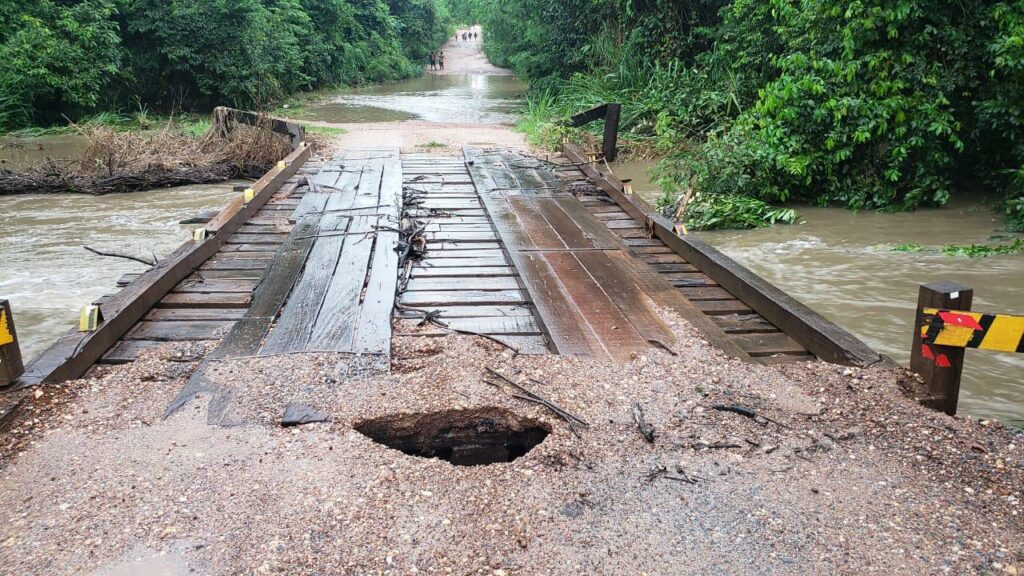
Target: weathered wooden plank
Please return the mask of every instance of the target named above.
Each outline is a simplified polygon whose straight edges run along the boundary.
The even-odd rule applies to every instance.
[[[212,355],[219,358],[255,355],[268,331],[284,305],[297,280],[314,241],[312,234],[317,230],[322,215],[314,211],[309,213],[297,224],[293,232],[281,247],[253,294],[252,303],[246,312],[244,321],[236,323]]]
[[[484,278],[495,277],[516,276],[515,270],[509,266],[479,266],[475,267],[416,267],[412,269],[411,279],[432,278],[460,278],[471,277]]]
[[[205,279],[247,279],[258,280],[263,274],[264,270],[260,268],[251,268],[253,269],[235,270],[201,270],[198,272]]]
[[[438,321],[453,329],[461,330],[490,335],[503,334],[541,334],[540,329],[532,316],[498,316],[454,318],[439,318]],[[421,334],[433,333],[438,334],[444,334],[449,333],[442,328],[431,324],[418,327],[419,320],[403,320],[401,323],[403,331],[416,331]]]
[[[435,232],[425,232],[423,235],[429,243],[448,242],[498,242],[498,237],[494,232],[489,230],[479,231],[455,231],[443,230]]]
[[[172,321],[183,322],[228,320],[232,321],[239,320],[245,315],[246,309],[228,308],[223,309],[209,308],[192,309],[188,308],[172,308],[168,309],[154,308],[143,319],[147,321]]]
[[[234,321],[205,321],[195,320],[190,322],[170,321],[143,321],[138,323],[125,335],[124,339],[131,340],[178,341],[213,340],[221,338],[234,326]]]
[[[529,300],[525,293],[519,290],[493,291],[458,290],[460,291],[440,291],[406,292],[401,295],[401,303],[411,306],[442,306],[462,303],[478,305],[493,304],[527,304]]]
[[[340,235],[317,237],[309,250],[303,270],[274,327],[259,350],[262,355],[305,350],[313,328],[322,308],[347,237]],[[348,165],[348,160],[336,159],[325,170],[338,167],[344,160],[348,169],[342,171],[335,187],[331,188],[323,210],[346,210],[353,207],[363,168],[357,170],[352,167],[363,163]],[[350,227],[355,219],[366,219],[366,215],[352,217],[348,214],[339,212],[324,212],[317,226],[317,234],[342,234],[350,231]]]
[[[250,279],[214,279],[198,278],[193,275],[174,288],[174,293],[197,293],[201,294],[216,293],[249,293],[255,288],[256,280]]]
[[[424,261],[437,261],[449,259],[469,259],[492,258],[500,258],[504,256],[504,252],[496,245],[495,247],[483,247],[468,252],[464,250],[446,249],[436,246],[430,246]]]
[[[287,234],[283,233],[267,234],[244,234],[240,233],[232,235],[227,241],[228,244],[280,244],[286,238]]]
[[[352,341],[351,351],[390,356],[391,326],[391,317],[397,289],[399,258],[398,253],[399,235],[392,224],[400,218],[402,206],[402,165],[396,149],[393,158],[383,160],[378,204],[383,206],[379,209],[376,224],[378,229],[362,300],[362,308]]]
[[[501,237],[510,250],[532,250],[536,249],[563,250],[569,247],[537,208],[536,199],[526,196],[510,196],[503,199],[511,209],[511,217],[502,212],[497,216],[492,213],[492,218],[498,223],[500,216],[501,224],[498,229],[502,232]],[[498,198],[486,203],[489,210],[492,206],[497,208],[502,199]]]
[[[643,291],[644,281],[635,277],[632,269],[619,265],[620,259],[618,254],[611,252],[579,252],[574,255],[599,286],[608,296],[622,314],[646,342],[656,341],[670,348],[676,340],[671,329],[662,320],[652,306],[654,302],[651,296]]]
[[[734,339],[739,346],[750,355],[754,357],[780,355],[803,355],[807,353],[806,349],[784,333],[777,332],[773,333],[759,333],[737,334]]]
[[[231,293],[209,294],[181,293],[174,293],[166,295],[155,305],[162,308],[247,308],[251,301],[251,293]]]
[[[307,346],[315,350],[335,350],[341,352],[355,352],[353,340],[362,312],[360,299],[370,269],[374,240],[373,236],[358,236],[374,232],[379,217],[363,212],[351,217],[348,231],[351,235],[346,237],[324,295],[321,309],[330,313],[319,313],[314,321]],[[380,195],[383,173],[383,164],[381,160],[365,160],[356,193],[351,204],[354,209],[381,205]],[[353,164],[351,151],[346,156],[346,162]]]
[[[753,310],[738,300],[713,301],[698,301],[694,302],[695,306],[706,314],[711,315],[738,314],[752,314]]]
[[[211,259],[202,264],[199,268],[200,271],[215,270],[262,270],[268,266],[271,260],[270,258],[225,258],[221,259]]]
[[[533,316],[532,308],[527,305],[437,305],[415,308],[423,312],[432,311],[439,311],[441,319],[501,316]],[[396,312],[396,317],[404,318],[406,317],[418,320],[422,318],[420,314],[406,315]]]
[[[685,287],[679,289],[686,297],[692,301],[707,300],[728,300],[733,299],[733,296],[725,290],[719,287]]]
[[[507,266],[509,263],[503,255],[488,256],[482,257],[461,257],[449,258],[435,252],[431,257],[417,262],[414,266],[414,270],[421,269],[459,268],[476,267],[484,267]],[[464,254],[476,254],[471,251]]]
[[[521,287],[515,277],[471,277],[449,278],[420,278],[414,277],[408,282],[407,291],[465,290],[516,290]]]
[[[573,253],[563,252],[547,252],[542,255],[552,268],[553,273],[577,307],[580,314],[586,321],[609,357],[624,361],[629,359],[630,353],[642,351],[650,346],[646,339],[641,336],[622,312],[595,281]]]
[[[726,315],[713,316],[712,320],[727,333],[734,334],[766,332],[778,332],[778,329],[758,314],[730,314]]]

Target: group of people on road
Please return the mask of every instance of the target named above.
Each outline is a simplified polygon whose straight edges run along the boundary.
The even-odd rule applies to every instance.
[[[444,63],[445,55],[443,51],[436,51],[438,52],[431,51],[429,55],[429,63],[432,70],[444,70]]]
[[[462,41],[472,40],[476,41],[479,37],[479,34],[476,32],[462,32],[461,37]],[[455,40],[458,41],[459,39],[459,34],[456,34]]]

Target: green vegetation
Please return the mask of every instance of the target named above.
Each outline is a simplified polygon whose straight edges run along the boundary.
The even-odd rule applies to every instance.
[[[488,31],[484,47],[497,64],[510,66],[535,86],[524,127],[535,142],[558,142],[557,121],[587,107],[609,101],[623,102],[624,139],[634,153],[665,156],[658,181],[674,197],[689,189],[711,196],[743,195],[771,203],[793,201],[841,205],[856,209],[900,210],[944,204],[953,193],[977,193],[978,181],[1001,196],[1010,228],[1024,229],[1024,91],[1024,2],[968,0],[689,0],[456,0],[452,12],[480,21]]]
[[[1018,238],[1012,242],[1004,244],[988,245],[979,245],[975,244],[965,245],[950,244],[939,248],[926,248],[918,244],[905,244],[894,247],[893,251],[906,252],[938,252],[948,256],[976,258],[1004,255],[1012,255],[1024,253],[1024,239]]]
[[[423,55],[443,42],[451,26],[447,0],[32,0],[0,0],[0,119],[0,130],[49,125],[83,118],[100,110],[135,109],[169,112],[181,109],[206,112],[217,104],[253,109],[271,106],[297,91],[410,77],[420,73]]]
[[[444,143],[436,141],[429,141],[431,142],[416,144],[415,147],[420,148],[432,149],[433,148],[442,148],[446,146]]]
[[[327,136],[339,136],[347,134],[347,130],[342,128],[311,125],[304,125],[306,132],[310,133],[326,135]]]

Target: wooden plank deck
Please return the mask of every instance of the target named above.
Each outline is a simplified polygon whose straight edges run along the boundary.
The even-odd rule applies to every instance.
[[[464,161],[458,158],[429,155],[403,155],[402,168],[406,191],[416,195],[418,205],[407,213],[426,226],[427,250],[425,258],[414,263],[406,288],[399,297],[401,306],[418,310],[410,315],[414,318],[428,311],[440,312],[438,320],[453,329],[482,334],[502,342],[525,354],[541,354],[550,352],[529,296],[522,288],[516,269],[503,251],[503,244],[481,202]],[[451,332],[440,327],[431,325],[420,327],[418,319],[403,319],[402,311],[398,311],[400,335],[419,335],[438,336]]]
[[[630,246],[630,251],[651,270],[663,278],[707,317],[724,336],[718,335],[718,341],[726,340],[743,351],[743,355],[759,362],[774,364],[815,359],[807,350],[696,267],[677,254],[660,239],[651,237],[634,214],[629,211],[632,206],[622,206],[602,191],[598,190],[593,194],[580,198],[580,204],[611,233],[615,234]],[[568,182],[588,179],[588,175],[576,166],[558,170],[559,177]]]
[[[593,355],[625,360],[654,346],[671,348],[675,342],[674,332],[659,315],[658,308],[673,310],[709,333],[718,345],[733,355],[747,356],[740,347],[724,338],[724,333],[683,296],[674,290],[669,280],[641,266],[625,240],[574,197],[563,190],[561,180],[545,166],[513,152],[469,147],[464,150],[470,172],[513,265],[519,270],[525,291],[536,305],[542,326],[558,353],[568,355]]]
[[[391,326],[390,322],[398,273],[396,249],[398,237],[395,227],[401,208],[401,168],[398,149],[349,150],[327,165],[317,178],[326,182],[333,176],[336,181],[318,187],[324,196],[320,223],[312,234],[313,244],[302,272],[269,335],[259,351],[260,355],[307,351],[323,351],[372,354],[387,358],[390,354]],[[320,207],[319,201],[311,210],[303,209],[303,213],[312,214]]]

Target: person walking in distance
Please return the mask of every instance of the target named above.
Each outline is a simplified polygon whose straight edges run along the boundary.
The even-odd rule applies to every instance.
[[[437,63],[440,70],[444,70],[444,60],[445,56],[443,51],[439,51],[437,55]]]
[[[436,56],[435,52],[431,51],[429,55],[429,60],[430,68],[431,70],[435,70],[437,69],[436,64]]]

